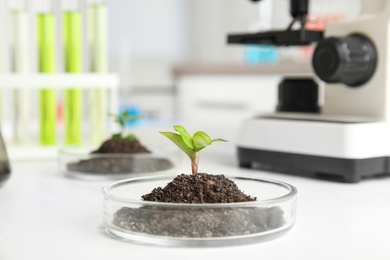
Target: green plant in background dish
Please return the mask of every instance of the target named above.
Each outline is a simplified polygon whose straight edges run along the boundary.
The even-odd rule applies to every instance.
[[[188,155],[191,161],[192,174],[198,174],[199,151],[200,151],[207,146],[211,145],[214,142],[226,142],[228,141],[220,138],[211,139],[208,134],[202,131],[197,131],[192,137],[184,127],[179,125],[172,126],[179,133],[165,132],[159,132],[168,138],[173,142],[183,151]]]
[[[116,114],[111,113],[110,116],[114,117],[114,121],[120,125],[121,131],[112,135],[111,139],[115,140],[120,139],[126,139],[130,141],[132,141],[136,140],[136,136],[134,134],[130,134],[125,137],[124,138],[124,134],[126,123],[135,121],[135,120],[139,119],[140,116],[136,115],[129,115],[127,111],[123,111],[122,113]]]

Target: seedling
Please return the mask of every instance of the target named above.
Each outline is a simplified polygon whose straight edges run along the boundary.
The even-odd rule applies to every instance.
[[[199,151],[215,142],[228,142],[224,139],[218,138],[212,140],[205,132],[198,131],[192,136],[188,133],[184,127],[179,125],[172,126],[180,134],[169,132],[159,132],[168,138],[173,142],[183,151],[188,155],[191,161],[192,174],[198,174]]]
[[[118,114],[110,113],[109,115],[113,117],[114,117],[114,122],[118,123],[119,124],[121,129],[120,132],[112,135],[111,139],[115,140],[120,139],[126,139],[130,141],[132,141],[136,139],[135,135],[131,134],[130,134],[125,137],[124,136],[124,132],[126,123],[134,121],[140,118],[139,117],[138,115],[129,115],[127,111],[123,111],[123,112]]]

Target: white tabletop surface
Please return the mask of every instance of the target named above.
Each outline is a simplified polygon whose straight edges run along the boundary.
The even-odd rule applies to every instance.
[[[12,176],[0,189],[0,260],[35,259],[95,259],[187,259],[258,259],[390,259],[390,178],[384,178],[365,180],[357,184],[347,184],[272,173],[237,168],[234,153],[223,153],[219,151],[211,153],[201,158],[201,170],[217,174],[251,174],[284,181],[296,186],[298,193],[297,221],[293,229],[283,236],[274,240],[247,245],[211,248],[187,248],[152,246],[119,241],[108,236],[104,231],[102,223],[102,197],[101,188],[111,181],[83,181],[65,178],[59,172],[55,161],[18,162],[12,164]],[[187,167],[186,162],[182,167],[184,172]]]

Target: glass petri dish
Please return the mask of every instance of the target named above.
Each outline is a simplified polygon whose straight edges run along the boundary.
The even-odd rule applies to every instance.
[[[146,175],[167,175],[177,173],[177,169],[180,165],[181,157],[179,150],[170,150],[157,147],[153,148],[149,148],[152,153],[135,154],[113,153],[90,153],[95,149],[76,147],[66,147],[59,150],[59,162],[60,172],[68,177],[85,180],[120,180],[132,177]]]
[[[297,189],[292,185],[278,181],[251,177],[225,176],[230,179],[246,194],[257,198],[257,201],[235,203],[197,204],[163,203],[158,202],[142,201],[141,196],[148,193],[156,187],[163,187],[172,180],[172,176],[148,176],[128,179],[113,183],[103,188],[104,203],[103,218],[106,232],[113,237],[120,240],[167,246],[183,246],[187,247],[212,246],[222,246],[251,243],[270,240],[279,237],[292,228],[295,222],[296,212]]]

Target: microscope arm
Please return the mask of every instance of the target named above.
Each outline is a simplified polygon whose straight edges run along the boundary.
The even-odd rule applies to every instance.
[[[229,44],[265,44],[279,46],[284,46],[307,45],[320,40],[323,38],[323,31],[314,31],[305,29],[306,19],[308,11],[308,0],[290,0],[290,13],[293,19],[287,29],[283,31],[273,31],[261,32],[249,34],[233,34],[229,35],[227,40]],[[297,30],[293,30],[292,27],[296,22],[300,22],[300,28]],[[257,2],[261,0],[251,0]]]

